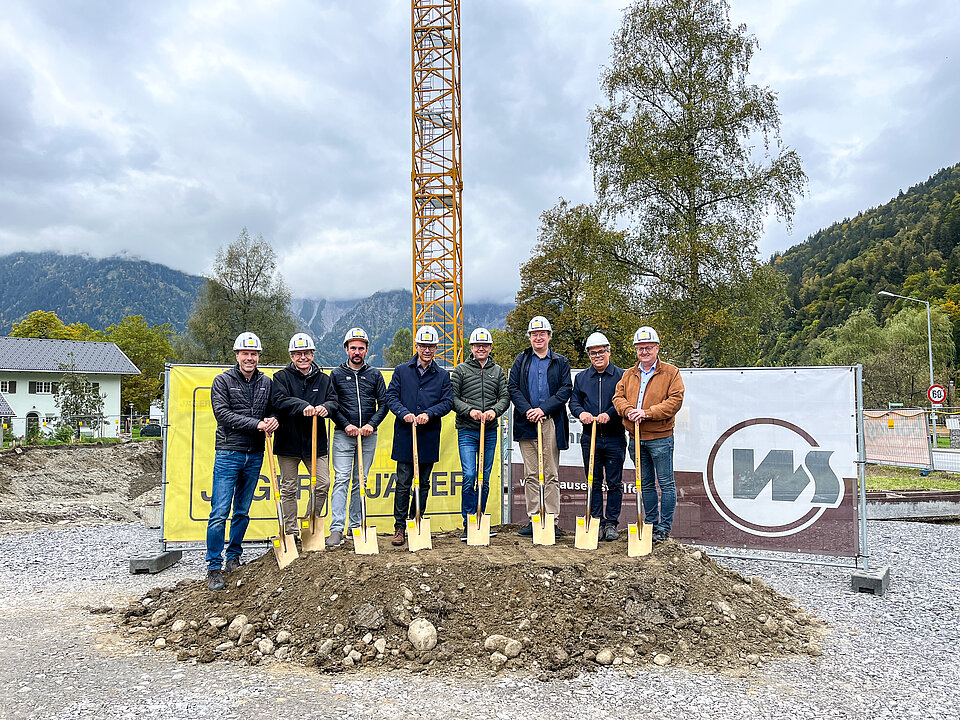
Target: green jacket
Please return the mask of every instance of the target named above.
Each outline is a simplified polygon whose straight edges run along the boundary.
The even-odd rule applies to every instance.
[[[476,358],[472,357],[455,367],[452,373],[451,380],[457,429],[479,429],[480,423],[469,416],[470,410],[494,410],[498,418],[509,409],[510,401],[506,374],[503,369],[496,363],[491,355],[482,369]]]

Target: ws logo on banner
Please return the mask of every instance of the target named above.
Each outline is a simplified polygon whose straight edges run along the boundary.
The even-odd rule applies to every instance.
[[[816,522],[826,509],[839,507],[843,499],[844,485],[830,466],[831,450],[822,449],[810,433],[790,422],[774,418],[757,418],[739,422],[722,434],[708,456],[704,485],[710,502],[726,521],[743,531],[757,536],[774,537],[788,536],[802,531]]]

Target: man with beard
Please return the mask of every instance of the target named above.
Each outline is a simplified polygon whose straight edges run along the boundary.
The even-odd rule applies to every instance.
[[[338,410],[332,414],[335,425],[332,447],[334,478],[331,500],[331,533],[326,542],[327,547],[338,547],[343,544],[347,520],[347,497],[349,492],[349,529],[361,526],[361,511],[359,489],[360,470],[357,460],[357,437],[361,438],[364,477],[368,476],[374,458],[377,441],[377,428],[387,415],[386,386],[380,371],[365,362],[370,339],[362,327],[353,327],[346,334],[343,342],[348,361],[331,371],[331,379],[338,397]]]

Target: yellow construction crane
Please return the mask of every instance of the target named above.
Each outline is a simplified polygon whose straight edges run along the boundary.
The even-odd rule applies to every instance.
[[[413,231],[413,334],[422,325],[434,325],[441,336],[436,358],[441,365],[452,366],[462,361],[463,327],[461,176],[460,0],[412,0],[412,209]]]

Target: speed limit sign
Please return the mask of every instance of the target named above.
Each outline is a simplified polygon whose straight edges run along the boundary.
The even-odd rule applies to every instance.
[[[928,397],[932,404],[942,404],[946,398],[946,390],[942,385],[934,384],[928,390]]]

